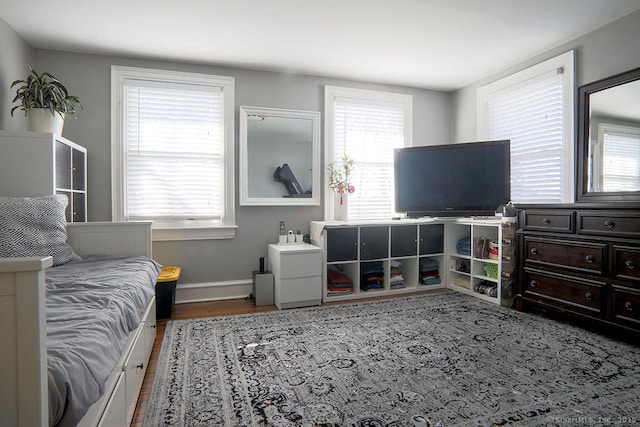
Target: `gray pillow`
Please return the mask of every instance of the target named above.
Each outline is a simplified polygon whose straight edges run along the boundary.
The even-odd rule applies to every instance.
[[[40,197],[0,197],[0,257],[31,257],[52,256],[54,266],[81,259],[67,243],[65,210],[68,203],[67,197],[63,195],[53,195]]]

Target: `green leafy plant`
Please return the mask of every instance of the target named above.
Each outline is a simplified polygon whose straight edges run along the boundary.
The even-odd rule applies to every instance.
[[[352,193],[355,191],[355,187],[350,183],[350,176],[354,166],[354,160],[345,154],[340,160],[330,163],[327,168],[329,173],[329,187],[336,193],[341,195],[340,201],[342,204],[342,194],[347,193]]]
[[[57,112],[63,116],[76,116],[78,108],[83,109],[78,97],[69,94],[67,89],[61,82],[48,72],[38,74],[35,69],[30,66],[29,69],[30,73],[26,80],[16,80],[11,85],[11,89],[17,86],[16,94],[12,102],[20,101],[20,104],[15,106],[11,109],[11,116],[13,116],[15,110],[20,109],[27,115],[29,110],[37,108],[44,108],[48,109],[53,113]]]

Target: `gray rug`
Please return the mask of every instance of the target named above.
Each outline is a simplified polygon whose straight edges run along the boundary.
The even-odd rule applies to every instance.
[[[467,295],[450,293],[247,315],[170,322],[167,326],[144,426],[359,426],[594,425],[640,425],[640,349],[560,322],[488,304]]]

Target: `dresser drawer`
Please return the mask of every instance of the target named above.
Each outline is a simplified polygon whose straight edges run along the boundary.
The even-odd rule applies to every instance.
[[[606,297],[607,285],[603,283],[581,279],[573,277],[542,272],[531,269],[525,269],[524,276],[524,295],[530,298],[541,298],[553,303],[568,306],[574,309],[602,316],[606,315]]]
[[[301,277],[322,276],[322,252],[318,250],[313,252],[283,252],[280,256],[280,277],[283,279],[287,279]]]
[[[630,324],[631,326],[636,327],[640,326],[640,291],[636,291],[629,289],[614,287],[613,296],[613,316],[615,321],[622,323]]]
[[[606,235],[614,237],[640,237],[640,216],[634,216],[629,214],[610,212],[604,212],[584,211],[578,213],[578,233],[582,234],[601,235]]]
[[[640,282],[640,247],[626,247],[613,245],[614,259],[614,272],[616,279],[625,280],[630,280]]]
[[[543,231],[566,233],[575,233],[575,211],[561,211],[525,210],[520,213],[520,225],[524,230]]]
[[[543,265],[586,273],[601,275],[606,275],[607,245],[598,243],[573,241],[567,240],[558,240],[528,236],[524,236],[524,255],[525,264],[530,266],[537,265]]]

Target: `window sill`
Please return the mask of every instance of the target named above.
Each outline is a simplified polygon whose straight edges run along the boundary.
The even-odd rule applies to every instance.
[[[231,239],[235,237],[237,226],[201,226],[179,227],[168,227],[154,224],[152,231],[152,241],[173,241],[196,240]]]

